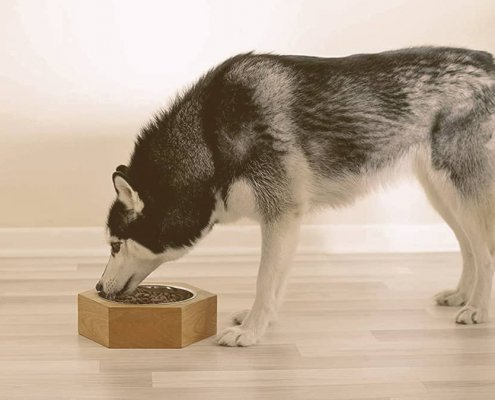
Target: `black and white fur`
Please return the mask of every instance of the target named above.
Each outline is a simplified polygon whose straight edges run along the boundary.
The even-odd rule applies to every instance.
[[[234,319],[238,324],[223,331],[217,339],[220,344],[230,346],[251,346],[262,336],[281,302],[303,215],[316,208],[347,206],[380,184],[407,170],[415,173],[433,205],[453,230],[461,246],[464,268],[457,288],[437,294],[436,300],[439,305],[462,306],[455,321],[466,325],[487,321],[494,264],[495,238],[495,66],[490,53],[462,49],[425,47],[339,58],[245,54],[231,58],[209,72],[142,130],[128,166],[120,166],[113,176],[117,197],[109,212],[108,226],[112,255],[97,288],[110,297],[120,292],[131,292],[150,273],[162,263],[182,256],[217,223],[230,222],[246,215],[260,222],[262,233],[262,253],[255,300],[251,310],[238,313]]]

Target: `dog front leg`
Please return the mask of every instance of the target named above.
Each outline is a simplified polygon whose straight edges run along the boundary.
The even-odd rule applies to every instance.
[[[261,224],[262,236],[262,253],[256,288],[256,297],[252,308],[243,319],[241,325],[225,329],[218,337],[218,344],[228,346],[248,346],[254,344],[264,333],[270,321],[275,319],[278,307],[282,300],[283,291],[289,272],[298,239],[300,223],[299,213],[291,213],[280,216],[276,221]]]

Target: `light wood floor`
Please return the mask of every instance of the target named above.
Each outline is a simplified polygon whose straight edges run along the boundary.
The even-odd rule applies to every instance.
[[[103,269],[105,259],[0,259],[0,399],[215,399],[295,399],[452,400],[495,399],[495,323],[476,326],[456,326],[453,321],[456,309],[435,306],[431,300],[433,293],[455,286],[460,268],[460,257],[456,254],[363,255],[299,258],[295,265],[285,304],[279,319],[258,346],[247,348],[228,348],[216,346],[211,338],[181,350],[109,350],[77,335],[76,293],[92,288]],[[161,267],[150,279],[184,281],[219,294],[219,330],[227,326],[231,312],[249,307],[253,298],[257,259],[239,257],[219,262],[212,260],[187,260]]]

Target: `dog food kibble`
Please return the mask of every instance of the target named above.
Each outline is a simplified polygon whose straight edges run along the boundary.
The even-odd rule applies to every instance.
[[[138,287],[133,293],[125,295],[116,296],[113,300],[121,303],[132,304],[161,304],[182,301],[192,298],[194,294],[187,290],[171,286],[153,285],[144,285]]]

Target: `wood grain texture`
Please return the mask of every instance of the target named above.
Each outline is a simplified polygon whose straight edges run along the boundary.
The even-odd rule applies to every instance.
[[[109,308],[104,304],[93,299],[82,293],[78,294],[78,333],[98,343],[107,347],[110,347],[110,335],[109,312]]]
[[[107,261],[101,258],[0,259],[0,399],[13,400],[50,399],[55,400],[205,399],[308,400],[491,400],[495,399],[495,322],[474,326],[459,326],[452,323],[457,309],[436,306],[431,299],[434,293],[455,286],[460,272],[461,260],[459,254],[394,254],[319,256],[298,257],[279,318],[258,345],[250,348],[228,348],[216,346],[212,337],[180,349],[109,349],[78,335],[77,294],[93,287]],[[149,281],[184,281],[218,294],[218,328],[228,326],[231,313],[251,306],[254,296],[257,268],[257,257],[236,257],[220,259],[206,258],[167,264],[153,273]]]
[[[195,297],[183,302],[164,304],[129,304],[110,301],[101,298],[94,289],[78,294],[78,316],[79,334],[109,348],[181,348],[216,334],[217,310],[216,295],[191,285],[179,282],[161,282],[165,285],[173,285],[189,289],[195,293]]]

